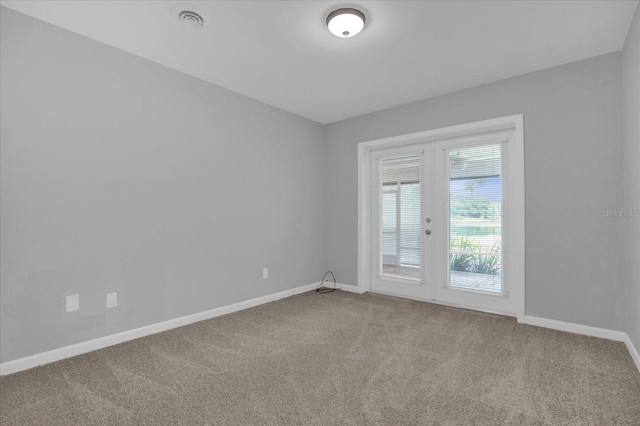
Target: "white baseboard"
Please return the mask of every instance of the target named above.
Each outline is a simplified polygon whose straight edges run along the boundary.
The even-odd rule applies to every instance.
[[[359,294],[362,294],[366,292],[360,289],[360,288],[356,286],[338,283],[336,283],[336,288],[337,288],[343,291]]]
[[[640,355],[627,333],[623,332],[583,325],[548,319],[525,315],[524,323],[531,325],[579,334],[595,337],[624,342],[639,372],[640,372]]]
[[[362,291],[359,287],[356,286],[339,283],[335,283],[335,288],[335,289],[358,294],[362,294],[366,291]],[[323,283],[325,287],[329,288],[333,288],[334,287],[334,283],[331,281],[326,281]]]
[[[9,361],[0,363],[0,376],[14,373],[96,350],[142,337],[231,313],[313,290],[318,286],[319,282],[299,287],[237,303],[194,314],[189,315],[158,323],[83,342]]]
[[[631,356],[639,372],[640,372],[640,354],[637,348],[636,348],[628,335],[626,335],[626,339],[624,341]]]
[[[530,325],[538,326],[546,328],[569,332],[579,334],[595,337],[624,342],[626,338],[628,338],[627,334],[623,332],[589,326],[572,323],[525,315],[524,323]]]

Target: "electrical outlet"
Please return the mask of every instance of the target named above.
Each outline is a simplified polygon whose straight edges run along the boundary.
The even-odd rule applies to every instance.
[[[266,268],[264,269],[263,270],[263,279],[267,279],[268,277],[268,269]]]
[[[77,295],[72,295],[66,296],[66,312],[71,312],[80,310],[79,309],[79,294],[75,294]]]
[[[117,307],[117,293],[110,293],[106,295],[106,307],[108,308],[112,308]]]

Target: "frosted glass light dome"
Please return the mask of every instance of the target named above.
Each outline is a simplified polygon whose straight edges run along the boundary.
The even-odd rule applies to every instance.
[[[343,8],[334,11],[327,16],[327,25],[330,32],[340,38],[347,38],[352,37],[357,34],[363,29],[365,22],[365,17],[363,13],[358,10],[350,8]]]

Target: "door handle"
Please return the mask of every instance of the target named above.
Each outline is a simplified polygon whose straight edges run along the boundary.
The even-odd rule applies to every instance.
[[[430,229],[426,229],[425,232],[425,233],[427,236],[431,235],[432,231]]]

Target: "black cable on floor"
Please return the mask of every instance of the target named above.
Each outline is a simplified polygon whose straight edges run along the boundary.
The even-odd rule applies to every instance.
[[[334,273],[331,271],[327,271],[324,275],[321,282],[316,289],[316,292],[320,293],[324,293],[333,292],[336,290],[336,281]],[[333,288],[324,286],[324,283],[328,281],[328,280],[324,279],[330,274],[331,274],[333,281]]]

